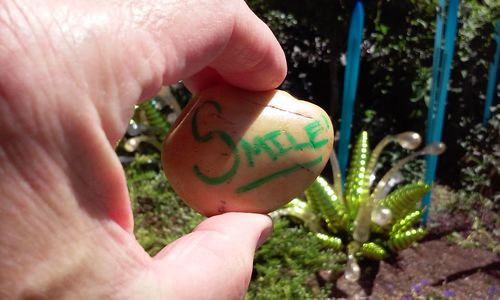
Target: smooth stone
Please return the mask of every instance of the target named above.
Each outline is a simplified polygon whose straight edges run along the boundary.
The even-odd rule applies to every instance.
[[[264,92],[251,92],[223,85],[204,90],[193,98],[188,106],[181,114],[163,143],[162,161],[167,178],[178,195],[191,207],[203,214],[209,216],[227,212],[244,212],[267,213],[280,207],[302,193],[309,186],[325,167],[333,147],[333,126],[325,111],[310,102],[297,100],[289,94],[279,90]]]

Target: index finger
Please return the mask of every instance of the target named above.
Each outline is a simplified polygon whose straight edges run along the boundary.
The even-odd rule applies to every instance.
[[[270,29],[259,19],[254,14],[243,1],[197,1],[195,10],[192,1],[151,1],[144,0],[131,2],[132,11],[138,11],[135,16],[136,24],[152,35],[166,59],[163,68],[163,84],[167,85],[185,78],[188,86],[195,90],[210,84],[214,80],[222,80],[239,87],[251,90],[267,90],[275,88],[281,83],[286,74],[286,60],[282,49]],[[172,13],[172,9],[164,9],[172,4],[179,13]]]

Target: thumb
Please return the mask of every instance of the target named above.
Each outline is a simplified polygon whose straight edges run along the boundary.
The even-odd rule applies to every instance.
[[[253,259],[256,248],[260,246],[272,231],[272,223],[269,216],[259,214],[241,213],[228,213],[212,217],[204,221],[192,232],[169,245],[156,255],[153,267],[158,280],[162,298],[173,299],[239,299],[243,298],[251,278]]]

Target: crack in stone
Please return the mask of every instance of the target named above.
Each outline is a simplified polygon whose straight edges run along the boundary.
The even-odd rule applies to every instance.
[[[255,105],[263,107],[267,107],[279,110],[280,111],[292,114],[309,119],[314,119],[313,117],[296,112],[289,111],[285,109],[272,105],[267,105],[269,104],[264,105],[257,102],[252,101],[247,99],[244,99],[248,102]]]

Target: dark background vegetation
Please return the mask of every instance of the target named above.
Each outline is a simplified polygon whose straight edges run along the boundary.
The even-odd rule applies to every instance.
[[[385,0],[363,1],[365,12],[365,29],[353,127],[353,137],[362,129],[368,130],[373,145],[386,135],[411,130],[425,134],[431,75],[437,1],[424,0],[391,1]],[[349,20],[355,1],[337,0],[317,0],[311,1],[289,0],[248,0],[248,4],[271,28],[284,48],[288,61],[288,76],[282,87],[298,97],[311,100],[327,110],[335,125],[339,128],[344,66],[342,59],[346,48]],[[440,157],[437,175],[438,182],[457,188],[461,188],[459,179],[461,165],[456,163],[463,158],[465,151],[457,141],[462,140],[482,118],[489,65],[493,58],[496,45],[493,38],[495,20],[500,18],[500,4],[496,1],[472,1],[461,1],[457,38],[453,62],[443,135],[448,151]]]

